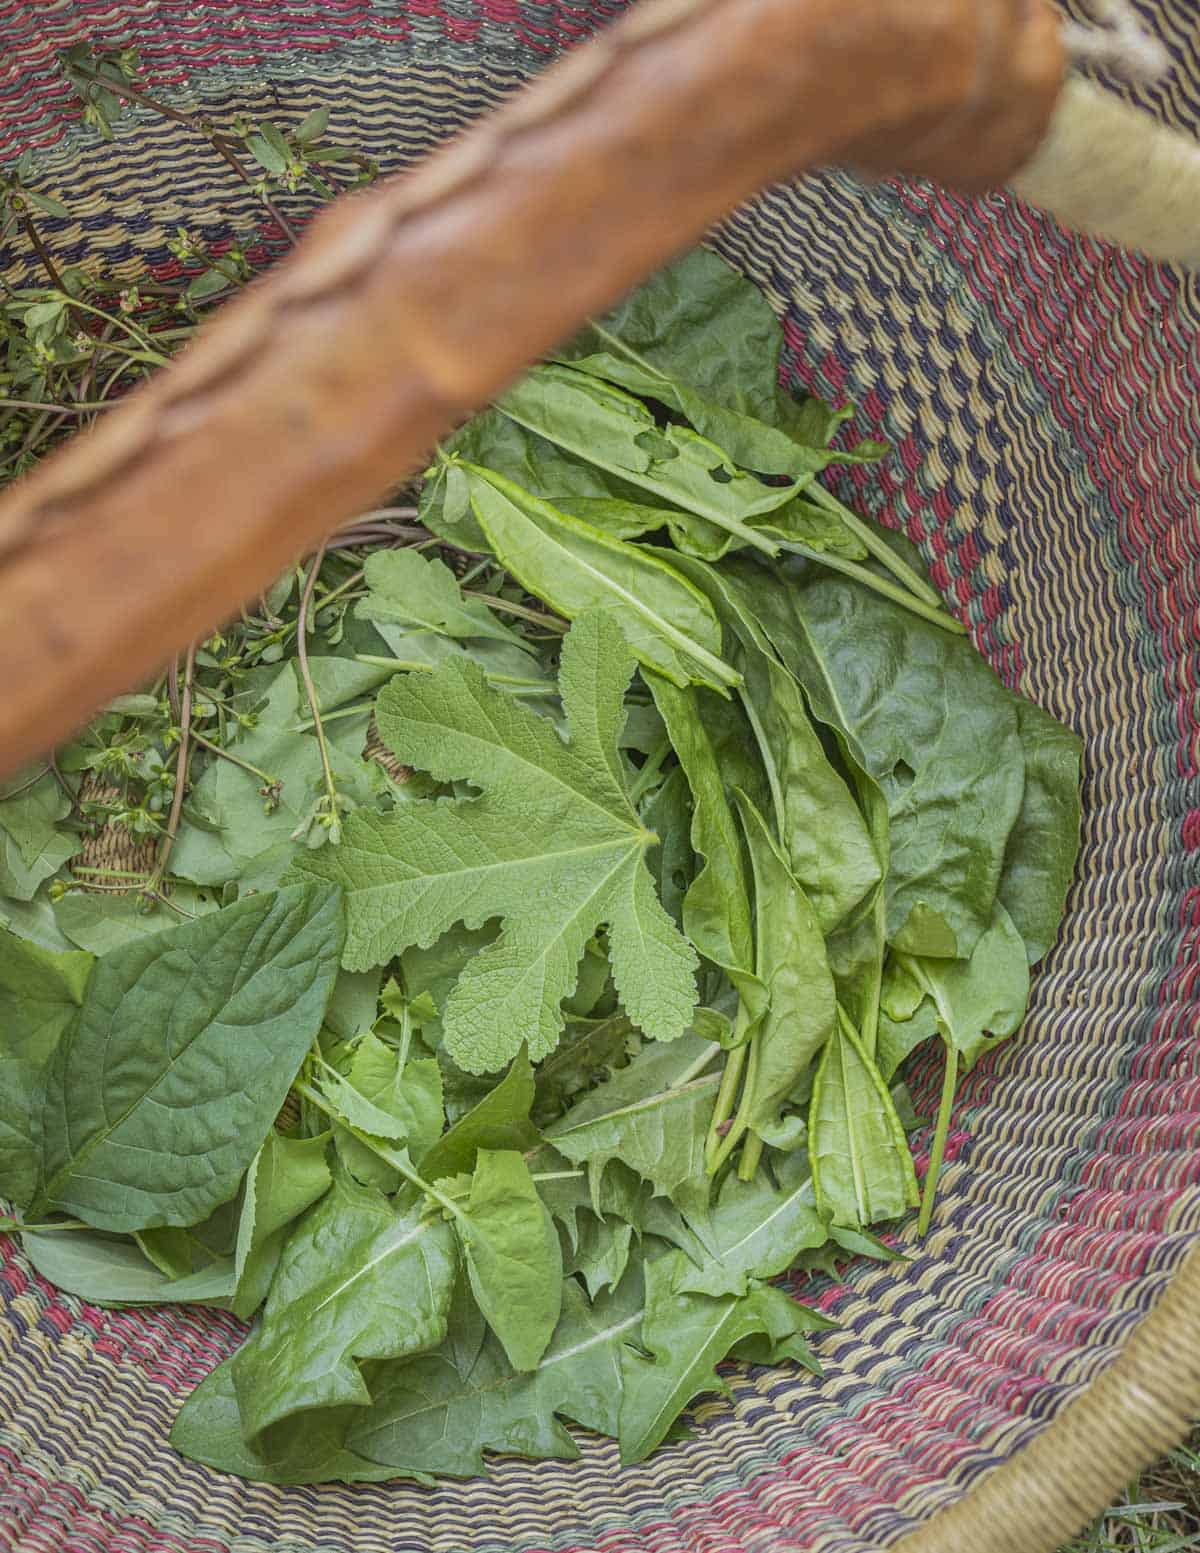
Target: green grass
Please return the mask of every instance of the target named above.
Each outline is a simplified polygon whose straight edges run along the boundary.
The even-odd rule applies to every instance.
[[[1189,1442],[1131,1483],[1122,1499],[1095,1522],[1084,1534],[1067,1545],[1061,1553],[1181,1553],[1185,1550],[1200,1549],[1200,1427]]]

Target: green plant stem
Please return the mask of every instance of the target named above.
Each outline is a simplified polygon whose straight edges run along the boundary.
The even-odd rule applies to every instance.
[[[560,635],[566,633],[569,625],[557,616],[535,610],[522,604],[507,600],[480,590],[463,589],[466,596],[482,600],[492,609],[508,613]]]
[[[316,689],[310,671],[307,646],[307,620],[316,581],[325,553],[323,544],[312,560],[302,593],[296,629],[297,657],[301,675],[312,714],[313,728],[318,744],[327,799],[333,823],[338,823],[338,793],[332,767]]]
[[[179,747],[176,760],[175,789],[165,832],[160,842],[153,872],[146,891],[157,896],[178,831],[184,799],[191,748],[191,731],[196,648],[194,644],[187,649],[180,702]]]
[[[159,366],[169,365],[170,358],[157,351],[151,339],[128,320],[119,317],[91,304],[86,303],[72,297],[60,288],[60,298],[70,308],[95,316],[120,329],[139,344],[149,357],[149,364]],[[113,342],[108,342],[106,349],[122,349]]]
[[[951,634],[966,635],[966,628],[941,608],[935,608],[914,597],[908,590],[873,574],[857,563],[844,560],[830,552],[819,551],[796,541],[780,541],[780,547],[786,551],[797,554],[850,578]]]
[[[0,410],[52,411],[57,414],[66,416],[70,415],[81,416],[113,407],[113,402],[108,400],[74,402],[67,404],[60,402],[49,402],[0,398]]]
[[[743,1042],[728,1053],[716,1099],[705,1145],[706,1169],[710,1175],[714,1173],[725,1156],[722,1152],[726,1135],[721,1130],[732,1116],[740,1082],[747,1055],[747,1044]],[[743,1013],[739,1006],[739,1022]]]
[[[917,1229],[922,1238],[928,1231],[932,1216],[938,1182],[943,1162],[957,1082],[958,1066],[958,1054],[956,1049],[947,1042],[944,1079],[929,1164],[924,1184]]]
[[[739,1179],[747,1182],[753,1179],[760,1163],[764,1145],[762,1139],[757,1133],[751,1132],[745,1144],[739,1164],[738,1175]]]
[[[364,1146],[398,1171],[408,1182],[440,1205],[469,1229],[470,1221],[467,1215],[445,1194],[432,1184],[426,1181],[413,1169],[405,1153],[391,1149],[377,1139],[348,1123],[335,1108],[314,1088],[303,1079],[297,1079],[292,1088],[325,1115],[345,1128],[349,1134]]]
[[[278,781],[259,768],[242,759],[226,748],[211,741],[194,730],[192,736],[193,742],[217,756],[225,760],[256,778],[266,787],[274,787]]]
[[[502,687],[514,695],[544,696],[557,694],[556,688],[549,682],[485,671],[485,677],[489,683]],[[392,669],[398,672],[413,672],[434,673],[437,666],[416,660],[407,660],[363,654],[356,654],[355,661],[366,665]]]
[[[918,598],[940,609],[943,601],[936,590],[894,552],[873,528],[815,480],[804,495],[840,518],[843,523],[860,541],[869,552]]]
[[[673,746],[669,739],[664,739],[647,759],[639,770],[629,789],[629,801],[635,805],[654,784],[664,763],[673,751]]]
[[[715,1173],[732,1153],[749,1128],[750,1120],[750,1108],[755,1087],[759,1052],[757,1040],[753,1035],[743,1048],[747,1052],[745,1080],[738,1109],[709,1166],[710,1173]]]

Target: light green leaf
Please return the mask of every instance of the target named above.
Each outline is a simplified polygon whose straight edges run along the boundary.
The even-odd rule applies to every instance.
[[[498,559],[526,588],[571,620],[598,608],[611,612],[638,661],[682,686],[696,681],[719,688],[737,684],[739,676],[720,660],[720,630],[707,600],[672,567],[643,551],[593,528],[486,469],[464,464],[461,468],[468,482],[473,509]]]
[[[470,1223],[454,1220],[464,1251],[471,1287],[482,1313],[500,1341],[511,1364],[518,1370],[534,1370],[542,1357],[559,1318],[562,1299],[562,1261],[557,1233],[521,1155],[514,1151],[479,1150],[465,1213]]]
[[[103,1229],[124,1230],[197,1223],[232,1196],[286,1096],[289,1085],[318,1030],[336,971],[343,933],[340,896],[326,887],[309,885],[251,897],[219,913],[117,949],[101,959],[93,973],[80,1017],[61,1039],[49,1069],[42,1129],[44,1202]]]
[[[617,1428],[623,1345],[636,1338],[642,1322],[642,1281],[631,1274],[614,1294],[603,1295],[591,1305],[572,1279],[563,1286],[563,1314],[549,1346],[535,1371],[519,1372],[510,1367],[498,1342],[491,1337],[460,1352],[449,1342],[439,1353],[386,1367],[380,1377],[372,1407],[353,1424],[347,1443],[364,1455],[383,1462],[400,1461],[420,1470],[464,1477],[485,1472],[484,1451],[516,1452],[533,1459],[574,1459],[579,1451],[559,1420],[560,1415],[598,1432],[614,1434]]]
[[[94,961],[91,955],[80,952],[49,952],[5,929],[0,929],[0,1054],[40,1064],[49,1058],[62,1034],[79,1011]]]
[[[649,1358],[627,1346],[623,1358],[624,1389],[621,1402],[619,1428],[622,1463],[641,1461],[659,1445],[685,1406],[699,1393],[725,1390],[714,1368],[737,1346],[756,1333],[766,1333],[777,1347],[789,1332],[794,1336],[827,1323],[773,1287],[755,1287],[745,1297],[729,1296],[714,1298],[703,1294],[678,1292],[676,1284],[686,1264],[677,1250],[649,1264],[646,1271],[646,1302],[641,1343]]]
[[[362,1409],[351,1406],[306,1412],[284,1421],[251,1445],[244,1438],[234,1381],[235,1356],[225,1360],[189,1396],[171,1429],[170,1444],[184,1456],[221,1472],[230,1473],[251,1481],[287,1485],[331,1482],[381,1482],[413,1475],[367,1460],[346,1449],[342,1443],[349,1424],[360,1415]]]
[[[272,1128],[246,1176],[235,1254],[236,1292],[232,1307],[235,1314],[247,1321],[264,1299],[277,1266],[289,1228],[333,1183],[326,1159],[328,1134],[310,1138],[287,1138]]]
[[[164,932],[180,922],[178,914],[165,905],[147,912],[136,895],[94,894],[73,890],[54,905],[54,917],[66,941],[94,955],[105,955],[120,946]],[[176,883],[171,886],[171,901],[192,917],[206,916],[220,909],[220,890],[200,889]]]
[[[412,549],[377,551],[367,557],[364,570],[369,596],[357,605],[358,616],[369,620],[398,623],[410,629],[426,630],[458,639],[494,639],[528,652],[532,650],[520,635],[501,624],[483,600],[465,597],[454,574],[438,557],[425,557]]]
[[[996,902],[989,930],[979,939],[969,961],[921,960],[904,956],[902,964],[933,1001],[942,1038],[958,1052],[965,1070],[973,1066],[980,1056],[1016,1032],[1026,1012],[1030,983],[1025,944],[1004,907]]]
[[[523,1049],[518,1054],[504,1078],[470,1110],[458,1119],[416,1163],[426,1179],[436,1182],[439,1178],[473,1171],[478,1151],[482,1149],[527,1151],[537,1146],[541,1135],[529,1119],[535,1091],[533,1070]]]
[[[628,1267],[633,1244],[634,1226],[615,1217],[599,1216],[586,1210],[578,1223],[576,1243],[564,1262],[564,1273],[581,1276],[591,1298],[595,1299],[607,1288],[616,1289]]]
[[[227,1309],[234,1291],[234,1272],[229,1260],[217,1259],[195,1273],[174,1279],[155,1266],[132,1241],[92,1231],[70,1231],[26,1232],[22,1237],[23,1248],[40,1275],[66,1292],[100,1306],[151,1305],[163,1303],[199,1303]]]
[[[466,967],[443,1010],[443,1044],[457,1063],[470,1072],[495,1071],[525,1045],[535,1059],[554,1049],[563,1026],[562,1002],[574,989],[579,961],[596,928],[607,923],[614,979],[629,1017],[652,1038],[670,1041],[685,1030],[694,1002],[694,953],[658,903],[644,858],[654,843],[625,796],[616,742],[632,660],[614,623],[597,614],[579,621],[564,640],[559,680],[572,738],[565,746],[550,723],[488,687],[474,664],[447,665],[430,675],[397,676],[379,697],[378,718],[383,738],[440,781],[467,781],[484,788],[484,797],[409,804],[386,815],[358,813],[348,821],[342,846],[296,860],[295,875],[331,879],[347,889],[349,929],[345,963],[354,970],[385,962],[412,944],[428,945],[461,920],[472,927],[500,917],[503,931]]]
[[[442,1341],[458,1262],[453,1231],[440,1217],[423,1217],[421,1200],[402,1207],[338,1174],[331,1189],[289,1234],[257,1332],[234,1360],[234,1377],[246,1439],[251,1440],[293,1413],[371,1401],[358,1361],[392,1358],[432,1348]]]
[[[49,833],[33,859],[26,863],[19,843],[6,830],[0,829],[0,896],[7,896],[18,902],[28,902],[32,900],[40,885],[58,871],[78,850],[79,838],[64,832]]]
[[[704,1073],[720,1052],[720,1047],[690,1034],[669,1047],[649,1045],[629,1065],[594,1090],[546,1132],[555,1150],[576,1164],[586,1163],[592,1182],[597,1184],[610,1160],[621,1161],[684,1209],[702,1209],[709,1191],[703,1163],[705,1137],[720,1075]]]
[[[916,1176],[907,1142],[887,1087],[849,1022],[842,1019],[825,1049],[815,1082],[810,1111],[809,1146],[818,1210],[836,1225],[865,1227],[877,1221],[897,1218],[918,1202]]]
[[[777,1185],[762,1170],[748,1183],[731,1174],[726,1178],[709,1220],[708,1230],[715,1244],[717,1255],[706,1258],[699,1266],[680,1261],[677,1270],[675,1290],[717,1296],[746,1294],[751,1280],[772,1278],[791,1267],[801,1252],[823,1245],[828,1231],[816,1209],[810,1164],[804,1153],[798,1152],[775,1161]]]
[[[766,1008],[753,1033],[745,1093],[739,1113],[753,1130],[761,1123],[778,1126],[780,1107],[832,1035],[836,1022],[836,994],[820,928],[801,887],[796,882],[759,812],[739,789],[737,799],[752,862],[755,886],[756,968],[759,981],[767,990]]]

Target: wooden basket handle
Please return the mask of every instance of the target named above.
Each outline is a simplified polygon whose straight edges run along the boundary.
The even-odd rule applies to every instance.
[[[749,194],[800,169],[838,163],[876,172],[921,172],[970,189],[998,184],[1029,158],[1048,125],[1064,74],[1059,26],[1044,0],[648,0],[544,74],[531,87],[418,169],[323,213],[295,254],[223,311],[182,358],[0,500],[0,773],[9,772],[67,735],[109,697],[154,674],[174,651],[210,630],[328,532],[420,467],[439,437],[502,390],[521,369],[678,252]]]

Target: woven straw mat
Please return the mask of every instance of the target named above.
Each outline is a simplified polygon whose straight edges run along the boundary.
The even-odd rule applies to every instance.
[[[611,1443],[585,1438],[577,1463],[496,1461],[491,1480],[461,1486],[270,1489],[212,1473],[175,1455],[166,1434],[183,1397],[240,1338],[234,1319],[204,1311],[104,1311],[54,1291],[0,1236],[0,1547],[35,1553],[669,1553],[864,1552],[918,1528],[1035,1437],[1109,1365],[1181,1265],[1200,1228],[1200,1063],[1194,1038],[1200,922],[1200,705],[1200,509],[1200,283],[1071,235],[1002,194],[970,204],[922,185],[871,186],[830,174],[771,192],[724,225],[714,245],[762,286],[784,319],[791,381],[860,407],[857,430],[896,446],[884,469],[846,474],[843,494],[920,542],[941,588],[1003,677],[1080,731],[1087,743],[1084,850],[1065,930],[1037,979],[1025,1037],[981,1064],[960,1093],[935,1231],[898,1267],[851,1267],[843,1282],[805,1289],[839,1324],[817,1344],[826,1379],[758,1369],[732,1373],[729,1396],[694,1408],[692,1437],[622,1471]],[[0,0],[0,163],[33,147],[48,181],[69,195],[72,220],[41,223],[61,258],[177,274],[165,242],[179,224],[210,242],[262,228],[252,197],[188,130],[140,112],[107,146],[83,127],[54,55],[69,43],[136,44],[160,94],[223,117],[239,110],[287,125],[325,103],[335,136],[394,166],[418,157],[621,8],[620,0],[30,0]],[[1141,7],[1173,53],[1174,71],[1141,100],[1171,122],[1200,129],[1200,37],[1194,0],[1162,0]]]

